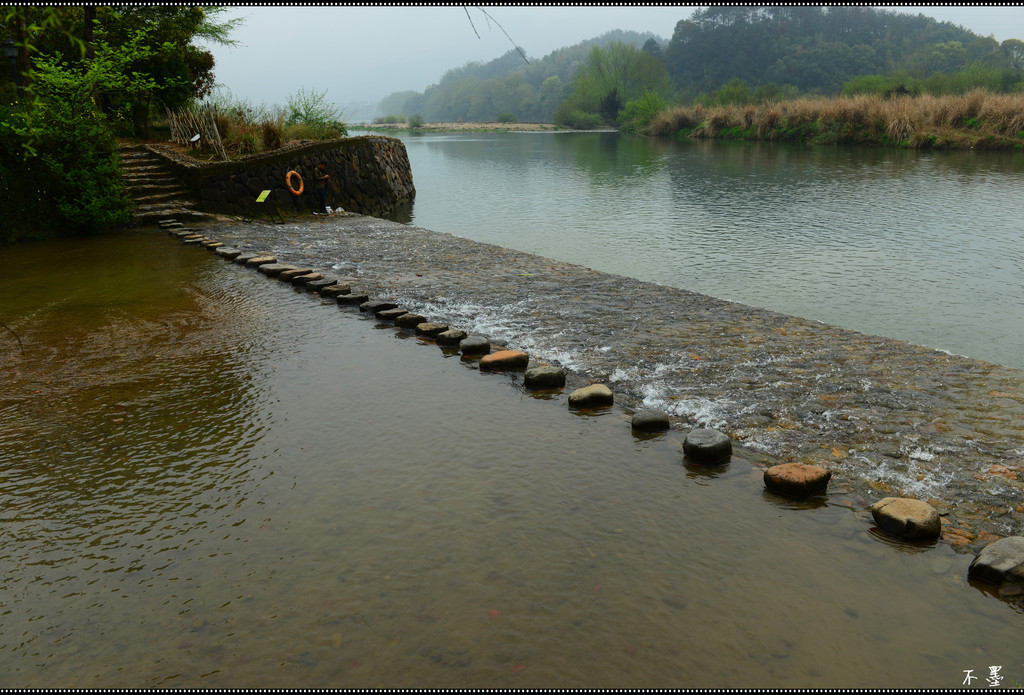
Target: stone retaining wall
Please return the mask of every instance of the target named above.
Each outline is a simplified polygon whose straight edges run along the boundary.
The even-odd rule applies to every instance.
[[[272,191],[264,205],[277,205],[283,213],[316,210],[319,205],[315,191],[313,170],[319,161],[325,161],[330,179],[328,205],[367,215],[381,215],[416,196],[409,159],[403,143],[398,139],[380,136],[363,136],[297,145],[267,154],[254,155],[227,162],[208,162],[196,160],[165,146],[151,145],[146,148],[163,158],[204,211],[247,216],[254,210],[255,200],[262,190]],[[298,171],[304,182],[303,195],[296,197],[286,188],[285,175],[292,170]]]

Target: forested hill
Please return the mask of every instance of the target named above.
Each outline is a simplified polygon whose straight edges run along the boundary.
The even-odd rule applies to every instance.
[[[842,92],[902,90],[950,93],[982,86],[994,92],[1010,92],[1024,88],[1024,41],[1012,38],[1000,43],[956,25],[928,17],[864,6],[712,6],[700,9],[678,22],[668,44],[651,34],[617,31],[556,51],[527,65],[516,49],[487,64],[473,63],[450,71],[423,92],[403,92],[390,95],[378,105],[378,114],[417,115],[428,121],[551,121],[560,103],[572,101],[582,90],[618,90],[596,95],[607,100],[634,92],[649,92],[651,88],[636,89],[623,66],[617,83],[595,87],[592,71],[577,70],[595,60],[592,49],[622,43],[629,49],[618,54],[632,60],[638,52],[657,59],[665,77],[655,96],[666,103],[688,104],[700,99],[724,100],[719,90],[777,98],[810,95],[832,96]],[[574,83],[577,75],[588,75],[587,85]]]
[[[923,77],[936,73],[952,73],[978,62],[993,68],[1021,68],[1012,64],[1013,45],[1004,47],[992,38],[981,37],[959,26],[927,17],[863,6],[713,6],[695,11],[690,18],[679,21],[664,54],[665,65],[677,88],[690,93],[710,91],[736,77],[753,86],[773,83],[826,94],[840,91],[843,82],[854,76],[902,71]]]
[[[407,91],[391,94],[379,103],[377,110],[380,114],[420,115],[427,121],[493,121],[504,115],[514,115],[518,121],[549,122],[556,106],[567,96],[573,73],[579,65],[585,63],[592,47],[619,42],[638,47],[650,41],[657,44],[659,39],[650,33],[616,30],[596,38],[554,51],[540,60],[532,57],[528,65],[517,50],[511,50],[501,57],[486,63],[475,62],[445,72],[438,84],[427,87],[424,92]]]

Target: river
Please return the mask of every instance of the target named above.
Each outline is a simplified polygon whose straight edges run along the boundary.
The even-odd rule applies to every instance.
[[[682,461],[679,436],[632,437],[620,411],[572,413],[561,396],[531,395],[512,377],[480,373],[471,361],[361,314],[180,243],[160,231],[4,248],[0,319],[13,330],[0,344],[0,575],[2,579],[0,667],[6,685],[28,687],[774,687],[960,687],[966,674],[984,680],[995,666],[1005,687],[1024,681],[1020,606],[965,578],[970,557],[939,545],[901,544],[878,534],[846,484],[834,483],[827,497],[800,504],[765,494],[760,471],[741,457],[711,469]]]
[[[861,147],[654,139],[611,133],[547,133],[403,134],[418,191],[415,203],[396,219],[424,227],[594,268],[1024,369],[1024,226],[1018,205],[1024,186],[1024,155],[976,151],[914,151]]]

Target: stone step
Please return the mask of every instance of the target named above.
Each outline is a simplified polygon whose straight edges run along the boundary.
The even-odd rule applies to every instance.
[[[161,203],[165,203],[172,204],[176,206],[186,206],[191,204],[188,201],[182,198],[181,192],[169,192],[165,193],[155,193],[151,195],[141,196],[132,196],[136,205],[153,205]]]
[[[182,194],[186,194],[186,189],[175,180],[157,184],[143,183],[136,183],[130,182],[126,183],[126,187],[133,196],[142,196],[154,194],[173,193]]]

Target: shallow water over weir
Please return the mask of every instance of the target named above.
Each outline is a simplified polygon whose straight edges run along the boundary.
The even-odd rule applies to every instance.
[[[403,135],[419,191],[410,213],[400,221],[616,273],[1024,369],[1024,229],[1017,201],[1024,186],[1024,159],[1020,154],[983,151],[923,152],[861,147],[800,146],[781,143],[672,140],[611,133],[460,133]]]
[[[7,272],[0,279],[0,320],[19,334],[0,341],[0,554],[4,593],[0,607],[0,671],[17,686],[381,686],[466,687],[625,686],[959,687],[969,669],[977,679],[999,665],[1004,687],[1024,683],[1020,608],[965,580],[969,558],[945,546],[915,547],[883,540],[841,485],[818,503],[794,504],[765,494],[760,472],[740,456],[715,471],[683,463],[678,433],[636,440],[619,409],[588,417],[569,412],[563,394],[535,397],[521,390],[518,377],[480,374],[473,363],[358,314],[154,233],[3,249]]]

